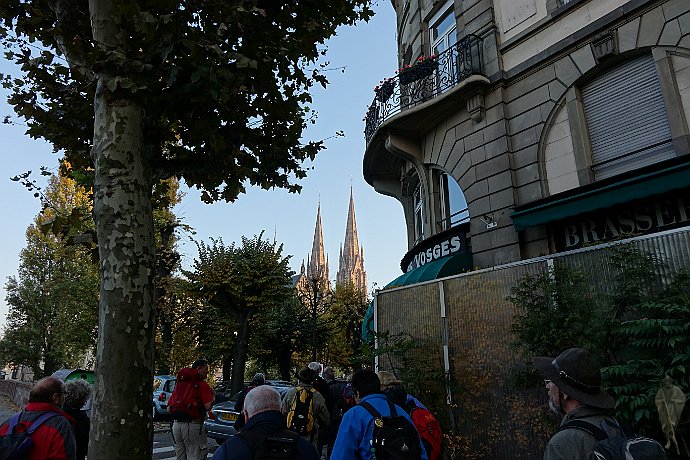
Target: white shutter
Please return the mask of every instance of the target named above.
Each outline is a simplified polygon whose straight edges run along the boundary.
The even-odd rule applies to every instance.
[[[671,135],[666,114],[659,81],[653,59],[648,55],[625,63],[594,79],[582,89],[582,97],[590,140],[592,156],[592,165],[596,179],[602,179],[667,159],[675,156],[671,141]]]

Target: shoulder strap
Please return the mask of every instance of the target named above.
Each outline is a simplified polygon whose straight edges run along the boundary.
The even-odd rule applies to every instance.
[[[61,415],[55,412],[45,412],[40,415],[37,419],[32,422],[28,430],[28,433],[31,434],[39,428],[43,423],[52,418]]]
[[[390,414],[391,417],[395,417],[399,414],[397,414],[397,410],[395,409],[395,405],[389,400],[387,400],[388,406],[389,406]]]
[[[20,417],[23,412],[19,412],[11,417],[8,427],[7,433],[9,434],[13,433],[14,429],[18,425]]]
[[[593,424],[582,420],[570,420],[560,427],[558,431],[561,431],[565,429],[576,428],[587,432],[595,437],[597,441],[601,441],[608,438],[608,436],[605,431]]]
[[[250,458],[254,458],[256,451],[264,442],[267,436],[262,433],[250,430],[242,430],[237,436],[241,437],[248,444],[250,451]]]
[[[370,403],[366,402],[360,402],[359,405],[365,409],[375,418],[382,418],[382,416]]]
[[[38,416],[30,425],[27,431],[29,435],[33,434],[41,425],[51,418],[61,415],[51,411],[47,411]],[[12,433],[16,427],[19,423],[20,416],[24,412],[20,412],[12,417],[8,426],[8,433]]]

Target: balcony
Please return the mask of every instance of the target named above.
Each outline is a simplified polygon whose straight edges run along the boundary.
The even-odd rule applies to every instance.
[[[374,99],[367,111],[365,118],[365,140],[368,145],[377,129],[387,120],[399,113],[428,101],[445,93],[471,76],[483,74],[482,55],[482,42],[480,38],[474,35],[468,35],[447,50],[435,57],[418,60],[415,64],[405,69],[400,70],[395,77],[387,78],[377,87]]]

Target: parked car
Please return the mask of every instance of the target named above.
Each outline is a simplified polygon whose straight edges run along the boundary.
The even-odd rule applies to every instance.
[[[158,417],[168,415],[167,404],[176,384],[176,377],[171,375],[159,375],[154,377],[153,390],[153,401],[152,416],[154,420]]]
[[[214,405],[208,414],[208,418],[204,421],[204,425],[207,431],[207,436],[216,440],[217,444],[222,444],[226,439],[237,434],[234,423],[242,415],[234,409],[241,393],[239,391],[228,400]],[[289,389],[294,385],[289,382],[274,380],[267,380],[266,384],[274,386],[280,394],[282,398]]]

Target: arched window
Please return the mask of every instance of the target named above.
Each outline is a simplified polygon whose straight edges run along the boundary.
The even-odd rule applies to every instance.
[[[439,176],[440,203],[442,228],[444,230],[469,220],[469,213],[466,200],[462,191],[456,180],[451,176],[442,172]]]

